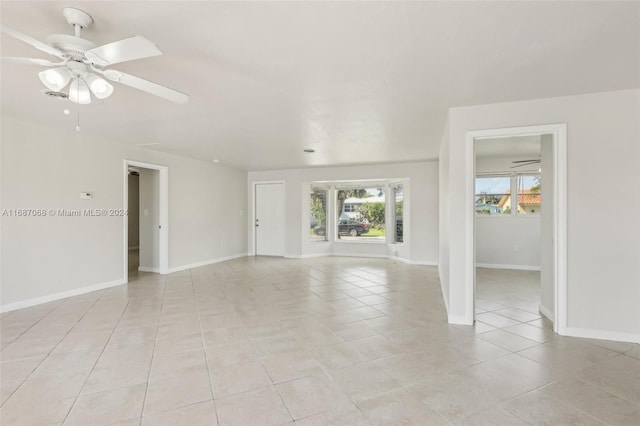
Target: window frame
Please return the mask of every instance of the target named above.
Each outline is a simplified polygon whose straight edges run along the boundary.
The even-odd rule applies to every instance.
[[[325,222],[324,226],[325,232],[323,238],[316,238],[318,239],[311,238],[311,230],[308,240],[311,243],[323,243],[329,241],[329,235],[331,227],[329,225],[330,222],[329,217],[330,207],[329,202],[330,198],[331,190],[330,186],[311,183],[309,187],[309,202],[307,207],[308,209],[309,224],[311,225],[311,218],[312,216],[311,205],[313,198],[313,193],[315,189],[324,191],[325,199],[324,203],[325,217]],[[313,229],[312,225],[309,230]]]
[[[475,205],[474,208],[474,217],[479,218],[510,218],[514,217],[527,218],[525,217],[534,218],[540,217],[540,211],[536,213],[525,213],[527,214],[518,213],[519,199],[518,179],[523,176],[541,176],[541,172],[533,172],[529,171],[525,172],[514,172],[490,172],[476,173],[474,180],[474,184],[475,186],[477,178],[504,177],[508,177],[510,180],[510,186],[511,210],[509,214],[478,214],[475,210]],[[474,186],[474,198],[478,195]],[[542,189],[541,187],[539,194],[542,195]],[[515,209],[513,208],[514,204],[515,199]],[[540,208],[542,208],[542,203]]]

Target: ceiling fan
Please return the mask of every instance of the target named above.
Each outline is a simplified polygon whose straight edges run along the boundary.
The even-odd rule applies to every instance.
[[[514,163],[515,165],[510,167],[511,169],[515,168],[527,166],[533,164],[537,164],[541,162],[541,159],[530,159],[526,160],[520,160],[512,161],[513,165]]]
[[[189,99],[188,95],[141,78],[112,69],[104,68],[118,63],[155,56],[163,54],[154,43],[140,36],[135,36],[100,46],[80,37],[82,29],[89,27],[93,22],[92,17],[84,11],[74,8],[63,8],[63,15],[69,24],[74,27],[74,35],[53,34],[47,37],[45,43],[1,24],[1,31],[40,50],[57,58],[56,63],[45,59],[14,57],[2,57],[0,60],[5,63],[22,64],[51,67],[39,73],[40,81],[52,92],[45,92],[50,95],[68,99],[76,104],[90,104],[93,96],[98,99],[106,99],[113,93],[114,87],[104,79],[120,83],[146,92],[180,104],[186,103]],[[68,93],[62,92],[68,85]]]

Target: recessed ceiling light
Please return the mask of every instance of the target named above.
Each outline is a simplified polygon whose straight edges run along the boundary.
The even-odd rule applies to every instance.
[[[149,143],[135,144],[138,146],[146,146],[157,145],[161,144],[156,142],[154,143]]]
[[[69,115],[70,114],[70,110],[66,109],[63,110],[65,111],[63,111],[65,115]]]
[[[315,151],[315,149],[304,149],[304,152],[309,153],[314,153]]]
[[[214,159],[213,162],[214,163],[218,164],[220,161],[218,159]]]

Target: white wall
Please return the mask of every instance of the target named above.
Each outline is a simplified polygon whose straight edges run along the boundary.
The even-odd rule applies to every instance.
[[[525,215],[517,216],[491,216],[481,215],[475,217],[476,229],[476,266],[498,268],[515,269],[536,270],[540,268],[540,217],[530,217]]]
[[[249,185],[261,181],[284,181],[286,194],[286,214],[285,257],[303,257],[332,254],[337,255],[391,256],[398,252],[398,257],[417,263],[436,265],[438,258],[438,205],[438,163],[434,161],[424,162],[362,166],[330,167],[289,170],[265,171],[249,172]],[[310,242],[308,237],[309,227],[308,209],[310,183],[320,181],[387,179],[402,179],[407,178],[409,182],[405,187],[405,229],[409,229],[403,245],[350,242]],[[252,252],[253,240],[249,235],[249,247]],[[249,219],[248,224],[250,230],[253,225]]]
[[[628,90],[584,95],[451,109],[449,116],[449,180],[448,184],[450,232],[448,240],[449,250],[449,316],[465,316],[466,266],[470,261],[466,247],[467,236],[472,230],[465,227],[465,197],[472,179],[467,164],[466,132],[481,129],[502,128],[551,123],[568,123],[568,334],[622,340],[640,340],[640,312],[637,307],[640,296],[640,269],[637,265],[640,258],[640,222],[637,215],[640,210],[640,186],[634,172],[640,159],[640,90]]]
[[[139,244],[140,248],[139,253],[139,270],[149,272],[158,272],[160,268],[160,257],[159,252],[160,236],[159,232],[160,218],[160,180],[159,171],[150,169],[140,168],[139,185]]]
[[[2,208],[42,208],[47,209],[124,208],[124,159],[167,165],[169,169],[169,267],[174,270],[188,265],[208,262],[246,254],[247,230],[246,224],[247,196],[246,171],[120,144],[116,141],[97,138],[83,132],[66,132],[3,117],[1,133],[2,175]],[[2,217],[2,270],[1,303],[4,310],[45,300],[53,295],[72,294],[93,285],[97,287],[123,282],[124,238],[123,217],[46,217],[38,218]],[[93,200],[79,200],[81,191],[94,192]]]
[[[129,196],[128,203],[128,244],[129,248],[134,248],[139,247],[139,224],[140,220],[139,215],[139,176],[135,175],[128,175],[128,192]]]

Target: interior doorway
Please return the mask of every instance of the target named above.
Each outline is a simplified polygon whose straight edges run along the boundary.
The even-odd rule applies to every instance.
[[[285,252],[285,236],[286,226],[285,217],[286,213],[285,208],[285,194],[283,182],[261,182],[254,184],[254,246],[256,255],[273,256],[284,256]]]
[[[566,125],[560,124],[469,132],[466,136],[473,170],[467,215],[470,232],[467,250],[471,251],[467,274],[471,279],[467,281],[467,312],[475,322],[477,309],[479,317],[486,316],[484,323],[494,322],[494,326],[516,326],[520,323],[539,320],[538,312],[550,320],[556,333],[565,334],[566,327]],[[486,299],[478,303],[479,294],[485,297],[493,293],[500,302],[492,306]],[[496,154],[490,159],[485,154],[492,151],[510,154],[501,158]],[[520,294],[511,286],[516,281],[520,283]],[[488,312],[501,309],[504,315],[497,316]],[[507,294],[510,289],[514,290],[512,295]],[[478,288],[479,281],[484,287]]]
[[[536,333],[531,327],[551,328],[553,317],[553,284],[549,270],[553,270],[553,258],[548,256],[553,236],[552,229],[553,216],[545,213],[552,211],[553,202],[546,189],[553,183],[553,160],[551,146],[551,135],[528,135],[497,138],[477,139],[475,143],[475,247],[476,269],[475,319],[477,325],[486,329],[498,328],[515,333],[529,332],[530,337],[547,337],[542,333]],[[541,282],[542,269],[547,281]]]
[[[138,276],[140,261],[140,220],[139,216],[140,196],[140,170],[132,166],[128,168],[128,212],[127,216],[128,224],[128,276],[130,280]]]
[[[130,160],[125,160],[125,195],[124,200],[128,215],[124,217],[124,273],[125,281],[138,276],[138,272],[150,272],[164,274],[168,273],[168,168],[164,166]]]

